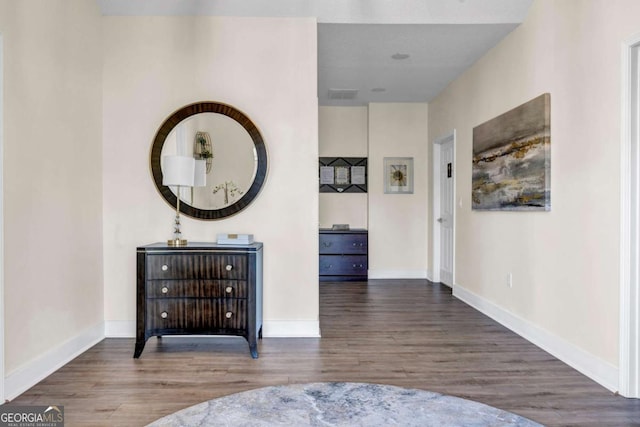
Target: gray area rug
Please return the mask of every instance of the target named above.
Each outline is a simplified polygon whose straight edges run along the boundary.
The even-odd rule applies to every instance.
[[[361,383],[312,383],[261,388],[214,399],[185,409],[160,419],[149,425],[154,427],[165,426],[227,426],[231,427],[248,426],[419,426],[542,426],[537,423],[514,414],[473,401],[416,389],[407,389],[393,386]]]

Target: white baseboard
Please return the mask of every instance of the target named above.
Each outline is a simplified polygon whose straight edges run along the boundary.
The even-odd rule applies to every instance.
[[[135,338],[136,334],[136,322],[132,320],[133,321],[105,321],[105,337],[110,338]]]
[[[319,321],[311,321],[301,320],[299,321],[264,321],[263,326],[263,337],[312,337],[316,338],[321,337]]]
[[[31,361],[24,364],[12,372],[6,375],[5,380],[5,397],[8,401],[14,399],[27,390],[32,387],[88,349],[104,339],[104,323],[99,323],[76,336],[57,346],[44,353]]]
[[[619,384],[619,371],[617,367],[552,334],[536,325],[516,315],[470,291],[454,283],[453,295],[462,301],[501,324],[532,343],[598,383],[613,392],[617,392]]]
[[[368,270],[368,278],[371,279],[427,279],[428,275],[426,270]]]
[[[319,321],[264,321],[263,326],[263,337],[320,337]],[[105,324],[105,336],[108,338],[135,338],[136,325],[134,321],[107,321]]]
[[[432,281],[430,282],[434,282],[433,278],[433,274],[431,270],[428,269],[426,272],[426,276],[427,280]]]

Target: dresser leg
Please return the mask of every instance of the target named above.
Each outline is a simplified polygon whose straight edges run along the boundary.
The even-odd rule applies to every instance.
[[[146,341],[142,340],[144,341],[136,341],[135,349],[133,357],[137,359],[137,357],[138,359],[143,351]]]
[[[257,359],[258,357],[257,343],[252,343],[254,344],[249,343],[250,351],[251,355],[253,359]]]

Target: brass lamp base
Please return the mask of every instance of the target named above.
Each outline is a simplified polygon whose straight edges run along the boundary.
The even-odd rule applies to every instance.
[[[171,239],[167,241],[168,246],[176,247],[177,246],[187,246],[187,240],[185,239]]]

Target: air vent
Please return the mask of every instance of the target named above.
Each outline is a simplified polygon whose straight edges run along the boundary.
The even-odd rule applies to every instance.
[[[395,60],[404,60],[409,58],[410,56],[409,54],[403,53],[396,53],[392,55],[391,58]]]
[[[353,89],[329,89],[328,94],[329,99],[338,100],[352,100],[356,98],[359,90]]]

